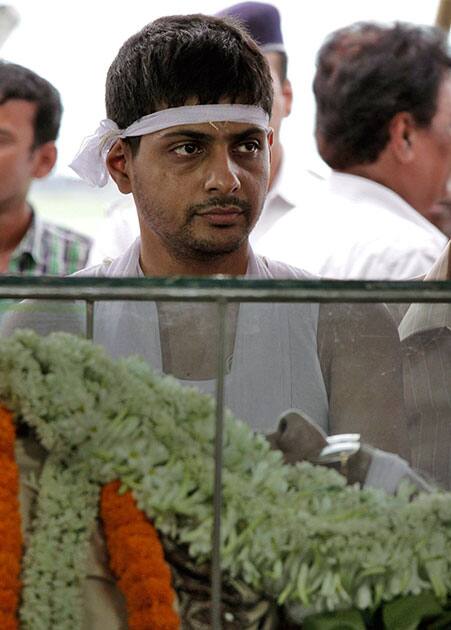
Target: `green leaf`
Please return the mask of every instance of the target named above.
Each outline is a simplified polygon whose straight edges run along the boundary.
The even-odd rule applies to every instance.
[[[358,611],[343,611],[341,612],[329,613],[311,616],[304,620],[302,628],[305,630],[365,630],[365,624],[361,615]]]
[[[387,604],[383,608],[383,616],[384,626],[386,630],[416,630],[421,622],[426,619],[435,617],[441,614],[443,610],[433,593],[428,591],[416,596],[405,596],[397,599]]]

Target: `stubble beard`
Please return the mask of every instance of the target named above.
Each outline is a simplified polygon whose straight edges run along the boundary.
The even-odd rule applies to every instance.
[[[226,197],[214,197],[204,203],[188,206],[184,213],[185,219],[184,223],[176,230],[165,219],[165,211],[156,211],[146,204],[141,211],[145,223],[164,243],[166,248],[177,261],[191,261],[204,262],[220,259],[238,250],[248,239],[250,232],[254,225],[252,207],[250,203],[232,196]],[[218,226],[211,228],[213,235],[210,239],[196,235],[195,221],[203,220],[198,215],[213,207],[235,206],[241,209],[244,225],[241,234],[227,240],[215,240],[214,233],[221,237],[221,233],[234,228]]]

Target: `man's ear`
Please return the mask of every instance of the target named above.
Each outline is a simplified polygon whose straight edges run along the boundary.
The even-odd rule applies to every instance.
[[[274,139],[274,131],[272,127],[269,127],[267,134],[267,139],[269,150],[269,163],[271,166],[272,162],[272,151],[271,149],[273,145]]]
[[[118,139],[109,152],[106,159],[107,168],[112,178],[115,182],[120,192],[124,194],[132,193],[132,188],[129,173],[129,168],[132,160],[132,156],[130,147],[128,144],[124,143],[122,139]]]
[[[291,113],[293,98],[293,94],[291,82],[286,78],[282,83],[282,92],[284,99],[284,112],[283,114],[285,118]]]
[[[57,155],[57,150],[54,142],[50,141],[38,146],[33,150],[32,157],[33,165],[31,175],[34,178],[38,179],[46,177],[51,171],[56,163]]]
[[[417,127],[411,114],[407,112],[400,112],[391,119],[389,126],[389,136],[390,134],[389,144],[398,161],[404,164],[411,163],[416,156]]]
[[[268,145],[270,148],[273,144],[274,138],[274,131],[272,127],[269,127],[267,134]]]

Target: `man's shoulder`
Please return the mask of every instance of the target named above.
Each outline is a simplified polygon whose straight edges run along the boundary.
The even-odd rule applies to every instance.
[[[139,270],[139,251],[140,239],[138,238],[119,256],[115,258],[105,257],[102,263],[86,267],[72,275],[77,276],[104,277],[137,277],[140,275]]]
[[[267,256],[256,255],[257,260],[264,266],[268,273],[268,276],[272,279],[285,279],[308,280],[313,280],[318,279],[318,277],[303,269],[275,259],[266,257]]]

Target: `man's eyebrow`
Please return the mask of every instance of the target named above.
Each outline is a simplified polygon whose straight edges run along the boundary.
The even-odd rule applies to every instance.
[[[211,139],[211,135],[202,132],[198,132],[193,130],[178,130],[174,131],[169,131],[162,134],[162,138],[166,139],[177,138],[188,138],[194,140],[206,140]]]
[[[251,127],[237,134],[231,134],[233,138],[237,141],[243,140],[252,135],[266,135],[266,134],[265,130],[260,127]]]
[[[212,140],[213,134],[187,129],[186,130],[181,129],[177,130],[164,132],[161,137],[165,139],[178,138],[186,138],[194,140],[203,141]],[[252,135],[259,134],[263,134],[266,132],[260,127],[250,127],[239,133],[230,133],[229,137],[236,141],[242,140]]]

